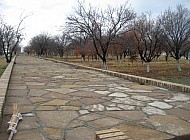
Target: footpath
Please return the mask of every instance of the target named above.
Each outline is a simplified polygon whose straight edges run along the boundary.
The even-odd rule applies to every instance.
[[[7,140],[8,138],[7,130],[8,126],[7,122],[10,120],[13,110],[13,104],[18,103],[19,111],[23,116],[23,120],[19,122],[17,129],[18,131],[14,136],[13,140],[94,140],[96,131],[98,133],[119,130],[124,140],[160,140],[167,139],[186,140],[190,139],[190,94],[181,92],[174,91],[154,86],[146,85],[142,85],[120,78],[108,75],[95,71],[85,69],[81,69],[71,66],[28,56],[17,56],[10,81],[5,103],[4,108],[2,124],[0,132],[0,140]]]

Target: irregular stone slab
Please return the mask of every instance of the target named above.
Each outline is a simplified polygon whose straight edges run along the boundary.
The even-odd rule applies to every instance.
[[[68,110],[72,111],[76,110],[80,110],[80,107],[72,106],[61,106],[60,105],[59,110]]]
[[[88,114],[90,112],[87,110],[79,110],[79,112],[82,116],[84,114]]]
[[[16,103],[20,106],[21,105],[31,105],[31,103],[27,98],[21,97],[9,97],[9,100],[5,101],[10,105],[12,105]]]
[[[170,109],[174,106],[168,104],[164,102],[156,101],[155,101],[151,103],[147,103],[150,105],[154,107],[156,107],[162,109]]]
[[[19,112],[22,113],[29,113],[33,111],[34,110],[34,106],[28,105],[21,105],[17,108],[19,108]],[[9,105],[5,106],[4,113],[5,115],[10,114],[14,113],[13,112],[13,106],[7,106]]]
[[[106,118],[102,118],[92,121],[88,122],[89,125],[95,128],[100,129],[101,127],[101,129],[113,126],[118,124],[124,121],[122,120],[110,117],[104,117]]]
[[[59,129],[53,128],[43,128],[43,131],[47,133],[49,139],[51,139],[58,140],[62,138],[64,133]]]
[[[181,108],[187,110],[189,110],[190,112],[190,103],[186,102],[171,102],[173,103],[169,103],[171,104],[177,107],[177,108]]]
[[[156,99],[146,96],[142,96],[138,95],[140,96],[137,95],[136,96],[132,96],[131,98],[142,101],[152,101],[156,100]]]
[[[77,100],[73,100],[75,101],[71,100],[73,101],[68,102],[67,105],[80,107],[83,105],[84,105],[84,104]]]
[[[153,107],[149,106],[147,107],[143,107],[142,110],[143,112],[149,115],[166,115],[166,112],[160,109]]]
[[[157,99],[168,99],[172,97],[173,96],[167,93],[161,93],[157,92],[159,93],[155,92],[150,92],[152,93],[139,93],[142,95],[150,97]]]
[[[27,86],[28,85],[33,85],[44,86],[45,84],[46,83],[34,82],[25,82]]]
[[[108,91],[113,92],[125,92],[119,89],[113,88],[108,88]]]
[[[27,86],[23,85],[14,85],[16,84],[9,86],[9,89],[16,90],[22,90],[27,89]]]
[[[105,102],[104,104],[105,106],[114,107],[116,106],[116,103],[109,102]]]
[[[80,91],[95,91],[95,89],[91,88],[79,88]]]
[[[86,97],[102,97],[103,95],[95,93],[96,92],[86,91],[78,91],[71,93],[68,95],[73,96]]]
[[[152,86],[148,85],[150,86],[145,85],[135,84],[131,86],[130,87],[130,88],[140,90],[149,90],[150,91],[160,89],[157,87]]]
[[[30,130],[26,131],[18,131],[16,135],[14,135],[14,139],[17,140],[31,140],[31,138],[35,140],[45,140],[45,137],[37,130]]]
[[[142,107],[146,105],[146,103],[139,101],[128,98],[116,98],[111,101],[113,102],[121,104],[124,104],[136,106],[141,106]]]
[[[176,116],[180,118],[184,118],[183,119],[188,121],[189,123],[190,121],[190,111],[178,108],[175,108],[173,109],[165,111],[169,114]]]
[[[123,91],[127,91],[132,90],[130,88],[126,87],[118,86],[120,87],[113,87],[115,88]]]
[[[28,89],[43,89],[47,86],[44,85],[27,85]],[[44,82],[44,81],[43,80],[43,82]]]
[[[31,96],[36,97],[34,96],[38,97],[43,95],[49,92],[42,89],[30,89],[29,94]]]
[[[106,101],[105,100],[97,98],[83,98],[78,100],[81,102],[83,102],[81,103],[88,105],[101,103]]]
[[[107,86],[111,88],[111,87],[114,88],[119,86],[119,84],[114,84],[116,83],[112,84],[108,84]]]
[[[63,79],[67,76],[61,75],[59,76],[55,76],[51,78],[58,79]]]
[[[54,99],[54,100],[41,104],[42,105],[50,105],[48,106],[53,105],[64,105],[68,102],[70,101],[68,100],[64,100],[58,99]]]
[[[35,117],[35,114],[33,113],[24,113],[26,114],[22,113],[22,116],[25,117]]]
[[[122,109],[127,110],[135,110],[135,106],[126,105],[122,104],[118,104],[117,106]]]
[[[48,93],[44,95],[43,96],[43,97],[48,98],[53,98],[64,99],[71,98],[71,96],[59,93],[51,92],[49,93]]]
[[[156,127],[156,129],[162,131],[162,132],[166,132],[173,135],[177,136],[181,135],[185,135],[190,134],[190,123],[186,122],[185,121],[180,119],[176,117],[167,115],[168,116],[154,116],[150,117],[147,121]]]
[[[99,91],[105,91],[109,88],[106,86],[91,86],[89,87]]]
[[[74,88],[72,89],[76,88],[79,89],[77,88],[85,87],[83,85],[71,84],[65,84],[60,87],[64,89],[66,88],[67,89]]]
[[[149,128],[136,125],[130,124],[122,124],[116,127],[117,128],[123,132],[132,139],[137,140],[161,140],[172,139],[173,137],[174,136],[170,135],[167,134],[156,130],[150,129]]]
[[[100,112],[100,114],[101,114],[115,118],[116,118],[129,121],[133,121],[133,120],[135,121],[140,120],[145,117],[145,114],[141,111],[107,111],[103,112]]]
[[[88,122],[89,121],[95,120],[106,117],[104,116],[99,114],[91,113],[89,114],[87,114],[80,117],[77,119]]]
[[[32,97],[30,98],[29,98],[32,103],[41,103],[49,101],[50,99],[38,97]]]
[[[22,96],[20,97],[26,96],[29,90],[28,89],[20,90],[22,89],[16,90],[11,90],[9,89],[7,93],[8,96],[17,96],[15,97],[20,96]],[[1,89],[0,92],[1,94]]]
[[[90,128],[84,127],[77,127],[77,128],[70,130],[69,129],[66,133],[65,139],[68,140],[93,140],[94,138],[94,136],[95,130],[94,130]]]
[[[127,90],[125,91],[130,93],[131,91],[131,94],[136,93],[151,93],[153,91],[143,90],[135,90],[129,89],[131,90]]]
[[[67,128],[72,129],[77,127],[81,127],[84,126],[84,122],[77,119],[78,120],[75,120],[71,121],[69,125],[68,124]]]
[[[39,126],[37,121],[38,121],[36,117],[29,117],[23,116],[23,120],[19,123],[18,131],[23,130],[28,130],[37,129]]]
[[[178,94],[174,95],[171,99],[167,100],[165,100],[163,101],[169,102],[182,101],[189,101],[190,100],[190,96],[189,95],[181,94]]]
[[[122,110],[120,108],[116,107],[106,107],[106,110],[110,111],[113,110],[111,111],[118,110]]]
[[[106,95],[110,93],[109,91],[94,91],[94,92],[99,94]]]
[[[2,140],[8,140],[9,136],[6,131],[5,132],[1,132],[0,135]],[[7,125],[7,127],[8,127],[8,126]]]
[[[93,84],[95,85],[88,85],[88,87],[106,87],[106,85],[101,84],[103,85],[99,85]]]
[[[105,109],[105,107],[103,105],[99,104],[95,105],[90,105],[83,108],[86,109],[90,111],[104,111]]]
[[[77,91],[73,89],[65,89],[61,88],[59,89],[45,89],[45,90],[59,93],[66,94]]]
[[[128,95],[124,93],[116,92],[117,93],[113,93],[108,96],[122,97],[127,97]]]
[[[47,111],[56,110],[56,107],[52,106],[40,106],[35,109],[37,111]]]
[[[40,79],[40,77],[31,77],[25,76],[24,79],[26,81],[33,81],[31,80],[36,81],[36,79]]]
[[[78,115],[76,111],[39,111],[36,113],[38,117],[41,121],[42,123],[48,127],[59,128],[64,128],[73,120],[78,117]]]
[[[59,88],[59,85],[56,83],[47,83],[46,86],[54,88]]]

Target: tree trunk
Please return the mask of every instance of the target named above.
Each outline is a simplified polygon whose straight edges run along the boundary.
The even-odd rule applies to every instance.
[[[121,65],[122,61],[122,55],[120,55],[120,61],[119,61]]]
[[[180,59],[176,60],[176,63],[178,71],[182,71],[180,65],[179,64],[179,60]]]
[[[108,70],[107,62],[105,61],[103,62],[104,68],[104,70]]]
[[[147,68],[147,73],[151,72],[150,71],[150,62],[146,62]]]

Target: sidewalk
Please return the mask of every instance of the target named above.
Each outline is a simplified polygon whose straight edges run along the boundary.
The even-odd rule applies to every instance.
[[[185,135],[186,139],[190,138],[190,95],[153,86],[140,85],[136,83],[94,71],[81,69],[76,69],[67,65],[52,62],[28,56],[18,56],[15,64],[10,82],[3,115],[2,128],[0,135],[0,140],[7,140],[8,136],[6,130],[8,126],[7,123],[10,119],[12,112],[13,104],[18,103],[20,112],[23,114],[23,121],[20,122],[18,126],[18,131],[12,140],[93,140],[95,136],[95,132],[99,130],[104,130],[112,128],[121,130],[128,138],[126,139],[143,140],[155,139],[156,140],[171,139],[177,136]]]

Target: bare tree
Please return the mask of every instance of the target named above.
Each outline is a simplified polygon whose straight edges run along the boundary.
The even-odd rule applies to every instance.
[[[38,35],[33,37],[30,42],[30,45],[38,56],[42,56],[47,55],[48,47],[53,44],[52,43],[51,37],[48,33],[42,33]]]
[[[123,57],[125,61],[126,56],[130,56],[128,57],[133,58],[137,57],[137,48],[134,42],[135,42],[135,37],[133,31],[127,31],[122,34],[118,36],[116,36],[118,37],[114,39],[113,44],[116,44],[120,46],[120,47],[115,48],[115,50],[119,49],[120,55],[120,59],[121,61],[122,57]],[[118,55],[117,58],[118,60]]]
[[[108,69],[107,64],[106,58],[108,47],[110,46],[111,42],[116,36],[117,35],[126,29],[128,24],[131,20],[135,18],[135,14],[131,8],[126,3],[117,8],[108,7],[106,10],[102,10],[97,8],[94,8],[90,6],[89,8],[85,7],[83,3],[78,2],[78,9],[75,10],[74,15],[69,16],[68,19],[68,27],[73,31],[79,31],[87,33],[92,39],[93,40],[93,44],[95,48],[97,54],[101,59],[103,61],[104,69]]]
[[[164,12],[160,19],[161,24],[162,24],[161,28],[164,34],[165,34],[165,38],[167,43],[168,50],[173,58],[176,59],[176,63],[177,65],[178,71],[182,71],[181,70],[179,63],[180,58],[185,54],[188,49],[187,45],[190,43],[189,41],[190,37],[190,11],[186,8],[185,8],[181,5],[177,5],[176,10],[173,10],[170,8]]]
[[[56,52],[58,53],[61,58],[63,58],[64,52],[65,54],[66,49],[70,42],[70,41],[67,35],[63,32],[61,35],[57,35],[54,37],[53,38]]]
[[[156,57],[159,52],[160,54],[160,49],[163,43],[163,35],[161,31],[160,30],[160,26],[162,26],[158,23],[160,22],[156,22],[151,18],[151,14],[142,14],[137,20],[135,23],[134,28],[134,33],[136,41],[135,41],[138,48],[138,51],[142,61],[146,63],[147,65],[147,72],[150,72],[150,62]]]
[[[89,35],[87,33],[80,31],[76,31],[68,34],[70,34],[70,39],[72,42],[72,43],[75,47],[75,53],[78,53],[76,54],[81,55],[82,61],[86,61],[85,60],[87,53],[88,50],[87,45],[89,39]]]
[[[22,39],[22,32],[23,28],[21,28],[21,25],[23,21],[28,17],[26,15],[25,17],[20,19],[20,21],[18,25],[14,27],[5,23],[1,18],[0,27],[0,48],[2,49],[6,59],[7,64],[8,63],[10,63],[12,58],[13,54],[14,53],[16,48],[21,41]]]

